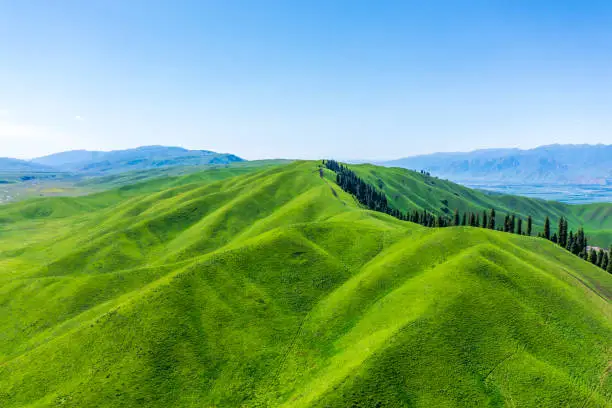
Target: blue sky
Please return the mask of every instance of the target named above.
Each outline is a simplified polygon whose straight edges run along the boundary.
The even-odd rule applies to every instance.
[[[68,149],[113,149],[159,144],[234,153],[249,159],[281,157],[300,158],[384,159],[440,151],[460,151],[492,147],[530,147],[554,143],[612,143],[612,2],[602,1],[288,1],[136,1],[0,0],[0,156],[27,158]]]

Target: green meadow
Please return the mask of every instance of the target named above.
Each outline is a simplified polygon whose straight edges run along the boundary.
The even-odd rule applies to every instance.
[[[0,407],[585,407],[612,407],[612,306],[612,276],[544,239],[469,227],[428,228],[365,209],[335,184],[334,172],[320,169],[320,163],[309,161],[224,168],[174,177],[158,177],[130,185],[111,178],[121,186],[89,196],[42,198],[0,206]],[[539,226],[545,217],[567,216],[571,227],[581,225],[604,241],[612,219],[609,205],[573,206],[512,196],[493,196],[402,169],[361,165],[350,167],[362,177],[383,190],[396,208],[439,212],[495,209],[533,217]]]

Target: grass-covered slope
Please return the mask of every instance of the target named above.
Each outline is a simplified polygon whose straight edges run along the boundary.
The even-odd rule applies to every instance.
[[[103,196],[64,199],[62,206],[81,208],[88,199],[100,204],[70,216],[22,215],[22,209],[32,201],[3,207],[0,245],[0,407],[88,406],[105,407],[230,406],[342,407],[573,406],[606,407],[612,400],[612,382],[608,376],[612,330],[612,279],[604,272],[544,240],[467,227],[430,229],[362,209],[333,183],[330,171],[320,176],[316,162],[300,162],[209,183],[186,183],[157,192],[118,197],[102,206]]]
[[[163,169],[138,172],[132,172],[116,175],[90,178],[77,184],[81,194],[88,191],[93,193],[89,195],[70,198],[66,196],[48,197],[39,197],[26,201],[0,206],[0,224],[21,219],[37,219],[45,222],[48,218],[64,217],[98,208],[106,208],[128,198],[172,188],[192,184],[202,185],[229,178],[281,165],[288,162],[277,160],[264,160],[235,163],[230,165]]]
[[[461,212],[477,212],[488,211],[492,208],[496,209],[498,223],[502,222],[506,213],[520,215],[525,221],[528,215],[533,216],[535,228],[541,230],[546,216],[550,217],[555,229],[559,218],[564,217],[568,220],[570,228],[584,227],[587,234],[593,244],[607,247],[612,244],[612,203],[601,203],[581,205],[574,205],[510,195],[489,194],[462,186],[456,183],[397,167],[388,168],[366,164],[350,166],[360,177],[384,191],[394,207],[403,211],[418,209],[451,216],[456,208]]]
[[[154,180],[158,183],[157,186],[166,187],[188,182],[203,182],[214,181],[230,177],[247,173],[276,165],[286,164],[290,162],[289,160],[257,160],[253,161],[244,161],[227,164],[220,164],[193,166],[177,166],[125,172],[123,173],[104,176],[88,177],[76,183],[76,187],[103,190],[138,184]]]
[[[124,171],[117,174],[103,175],[95,175],[51,172],[5,173],[0,172],[0,204],[25,200],[31,198],[67,196],[80,196],[123,187],[127,189],[133,189],[135,184],[141,190],[156,191],[182,183],[195,182],[209,182],[251,172],[276,165],[287,164],[289,160],[259,160],[257,161],[242,161],[225,164],[184,165],[163,166],[141,170]]]

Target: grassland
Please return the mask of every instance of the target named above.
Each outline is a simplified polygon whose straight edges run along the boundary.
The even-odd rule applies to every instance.
[[[386,193],[394,207],[406,211],[416,209],[429,211],[438,214],[450,214],[456,209],[462,212],[483,212],[495,207],[499,223],[507,213],[513,213],[525,219],[531,214],[536,232],[542,229],[545,217],[549,215],[554,225],[561,216],[567,218],[571,229],[585,228],[591,244],[608,248],[612,243],[612,203],[602,203],[574,205],[510,195],[491,194],[401,168],[388,168],[370,165],[351,165],[353,169],[363,178]],[[5,177],[7,184],[0,184],[0,202],[20,200],[36,197],[79,196],[121,188],[152,192],[191,182],[208,182],[248,173],[261,169],[290,163],[286,160],[262,160],[221,165],[180,166],[128,172],[103,176],[86,177],[66,174],[47,175],[23,182]]]
[[[608,407],[612,400],[612,381],[609,377],[612,330],[612,279],[608,274],[544,240],[469,227],[430,229],[362,209],[333,183],[333,174],[325,170],[321,178],[316,162],[295,162],[230,177],[156,180],[89,196],[40,199],[0,207],[0,407],[94,406],[99,407],[195,407],[401,407],[547,406]],[[423,195],[437,186],[424,184]],[[595,224],[598,215],[585,211]],[[475,192],[472,201],[483,198]]]
[[[14,173],[0,172],[0,204],[35,198],[65,196],[81,196],[124,187],[130,189],[136,184],[140,190],[145,188],[151,191],[158,191],[166,187],[193,182],[207,182],[247,173],[261,169],[290,162],[286,160],[259,160],[246,162],[236,162],[228,164],[219,164],[184,166],[174,166],[143,170],[128,171],[116,174],[100,176],[75,173],[43,172],[26,172]]]

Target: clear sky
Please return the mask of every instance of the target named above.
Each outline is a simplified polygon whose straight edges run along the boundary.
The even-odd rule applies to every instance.
[[[219,1],[91,0],[0,0],[0,155],[24,158],[70,149],[113,149],[159,144],[234,153],[248,159],[281,157],[298,158],[384,159],[440,151],[461,151],[492,147],[530,147],[554,143],[612,143],[612,1],[379,1],[341,0],[313,1]]]

